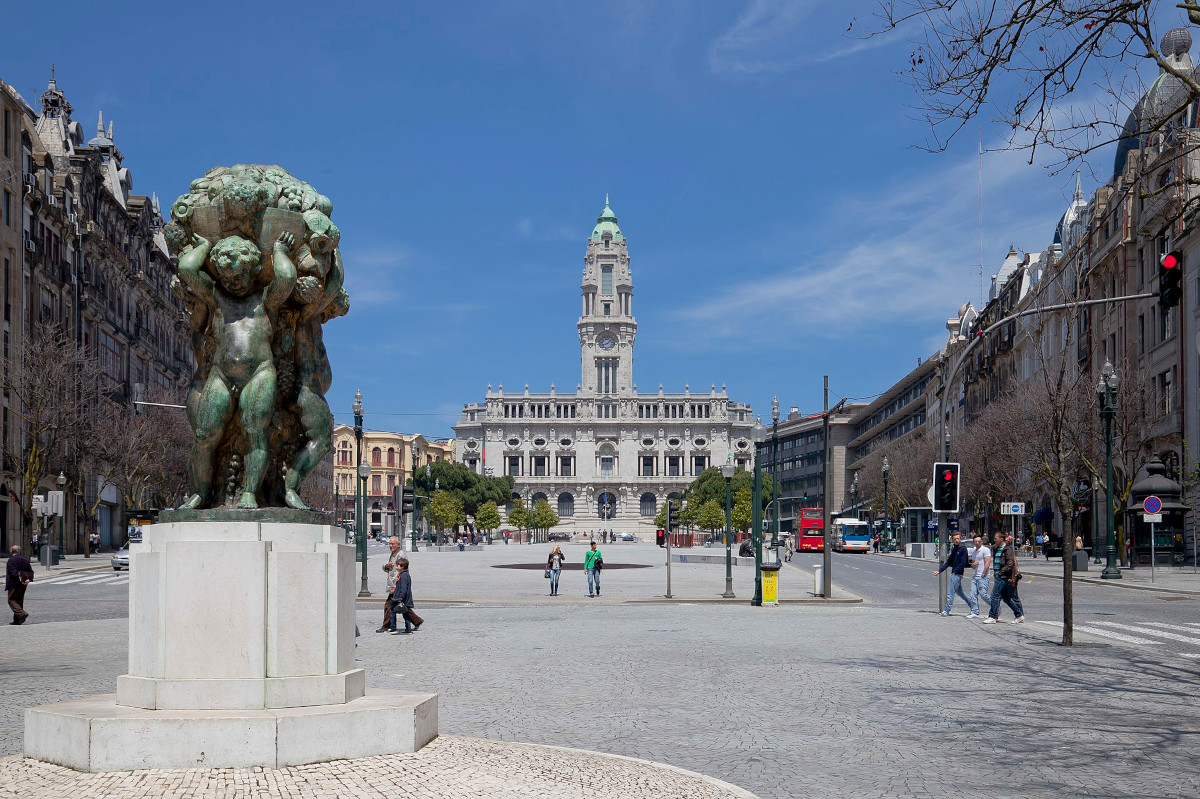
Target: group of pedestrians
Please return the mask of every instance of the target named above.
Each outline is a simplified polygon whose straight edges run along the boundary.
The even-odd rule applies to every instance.
[[[423,620],[414,610],[411,576],[409,572],[409,561],[403,554],[399,537],[391,537],[388,542],[390,555],[383,568],[387,575],[387,595],[384,602],[384,624],[376,630],[377,633],[410,634],[420,629]],[[402,618],[404,625],[403,630],[398,629],[398,622]]]
[[[980,598],[988,604],[989,612],[984,624],[994,624],[998,621],[1001,602],[1007,604],[1014,614],[1013,624],[1024,623],[1025,618],[1018,592],[1020,577],[1014,548],[1009,533],[998,531],[994,534],[994,551],[986,545],[982,536],[974,536],[974,548],[970,550],[962,543],[961,533],[953,533],[951,550],[945,562],[934,573],[939,575],[947,569],[951,572],[945,605],[940,615],[944,617],[949,616],[956,594],[964,599],[972,612],[966,617],[972,619],[980,617]],[[963,581],[968,568],[972,569],[969,595],[964,589]],[[988,589],[989,573],[992,579],[990,593]]]
[[[600,593],[600,573],[603,568],[603,557],[597,546],[596,540],[591,540],[590,549],[584,553],[584,568],[588,586],[588,597],[598,597]],[[545,575],[550,581],[551,596],[559,596],[559,585],[561,573],[565,560],[565,556],[560,547],[556,545],[549,553]]]

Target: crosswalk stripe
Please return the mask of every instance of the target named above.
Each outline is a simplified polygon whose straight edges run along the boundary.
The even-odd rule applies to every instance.
[[[35,581],[35,584],[42,584],[40,585],[53,584],[62,585],[74,583],[82,581],[94,576],[95,575],[88,575],[80,576],[78,575],[66,576],[49,580]]]
[[[1081,625],[1075,625],[1074,630],[1076,631],[1131,643],[1147,645],[1164,645],[1162,641],[1158,641],[1125,635],[1107,630]],[[1037,621],[1036,623],[1062,628],[1064,623],[1059,622],[1045,621]]]
[[[90,576],[80,580],[75,584],[82,585],[95,584],[112,579],[112,575],[104,575],[100,576]]]
[[[1097,621],[1096,624],[1113,627],[1117,628],[1182,642],[1194,644],[1200,644],[1200,638],[1192,636],[1186,636],[1175,633],[1158,630],[1152,628],[1148,626],[1125,625],[1109,622]],[[1145,623],[1157,626],[1169,626],[1156,623]]]

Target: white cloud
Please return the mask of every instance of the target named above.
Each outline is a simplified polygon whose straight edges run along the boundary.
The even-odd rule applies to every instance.
[[[810,15],[817,4],[811,0],[752,0],[731,28],[716,39],[709,48],[709,64],[712,71],[719,73],[754,73],[783,71],[794,67],[800,60],[795,55],[794,33]]]
[[[801,230],[783,230],[761,259],[773,263],[792,261],[789,267],[768,272],[744,261],[737,274],[759,276],[717,288],[710,298],[673,314],[681,322],[680,343],[695,341],[697,336],[724,341],[726,347],[753,346],[754,340],[854,339],[870,333],[883,334],[899,320],[930,326],[929,336],[941,337],[940,324],[966,300],[980,304],[978,190],[977,158],[941,156],[943,166],[892,178],[882,185],[831,199],[827,218],[815,218]],[[1065,203],[1041,169],[1027,165],[1021,153],[1005,151],[984,156],[984,183],[990,208],[985,206],[985,245],[982,289],[984,294],[1010,243],[1036,252],[1050,245],[1054,227]]]

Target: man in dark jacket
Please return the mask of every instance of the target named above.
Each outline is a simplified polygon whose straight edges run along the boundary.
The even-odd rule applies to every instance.
[[[8,604],[14,615],[11,625],[20,625],[30,616],[23,608],[23,601],[28,583],[34,578],[31,562],[21,554],[19,545],[12,545],[6,569],[6,589],[8,597]]]
[[[993,571],[995,579],[991,594],[991,604],[988,618],[983,623],[988,624],[995,624],[998,620],[1001,600],[1008,605],[1015,615],[1014,624],[1025,623],[1022,603],[1016,593],[1020,575],[1012,542],[1006,533],[996,532],[996,547],[993,557]]]
[[[966,547],[961,544],[961,533],[956,532],[952,534],[952,548],[945,562],[934,574],[939,575],[949,567],[952,571],[945,606],[940,615],[944,617],[949,616],[953,601],[956,593],[964,599],[972,611],[967,618],[979,618],[979,608],[975,599],[964,591],[962,587],[962,581],[965,569],[969,566],[970,559]]]

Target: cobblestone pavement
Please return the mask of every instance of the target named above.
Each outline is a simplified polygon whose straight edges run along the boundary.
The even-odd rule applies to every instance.
[[[565,749],[443,735],[418,752],[277,769],[203,769],[149,770],[90,774],[18,757],[0,760],[0,799],[218,799],[256,799],[263,796],[296,799],[456,799],[475,796],[496,799],[577,799],[755,799],[752,794],[702,775],[633,759]]]
[[[671,764],[741,786],[762,797],[1094,797],[1192,799],[1200,794],[1200,663],[1170,658],[1154,648],[1092,641],[1068,650],[1055,645],[1059,632],[1043,625],[985,625],[910,609],[873,606],[618,605],[573,604],[560,606],[421,606],[426,623],[416,635],[396,637],[369,632],[378,625],[377,608],[360,609],[358,658],[368,672],[368,685],[438,692],[441,734],[591,749]],[[0,721],[10,733],[0,740],[0,754],[19,753],[24,706],[111,691],[125,664],[126,621],[118,619],[3,628]]]

